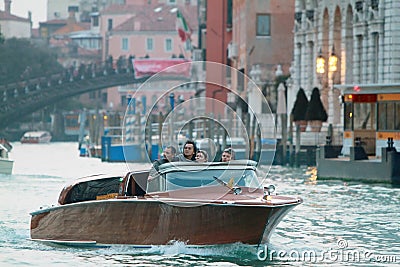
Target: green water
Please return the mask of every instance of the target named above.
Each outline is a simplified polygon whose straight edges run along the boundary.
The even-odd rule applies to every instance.
[[[60,191],[66,183],[77,177],[108,170],[107,172],[126,172],[126,164],[104,163],[97,159],[79,158],[76,143],[52,143],[47,145],[25,146],[15,143],[11,156],[15,161],[14,174],[10,176],[0,175],[0,266],[183,266],[334,266],[397,266],[400,261],[400,189],[388,185],[352,183],[337,181],[321,181],[310,179],[311,175],[306,168],[290,168],[273,166],[265,183],[272,183],[276,186],[278,194],[300,195],[304,202],[289,213],[274,232],[266,254],[258,254],[257,249],[241,244],[200,248],[193,248],[179,242],[169,246],[155,246],[149,249],[142,250],[121,246],[97,249],[85,249],[62,247],[53,247],[29,241],[29,213],[43,205],[56,203]]]

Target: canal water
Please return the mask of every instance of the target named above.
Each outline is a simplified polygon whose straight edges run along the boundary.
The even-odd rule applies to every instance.
[[[388,185],[374,184],[347,183],[339,181],[316,181],[314,170],[305,168],[293,168],[273,166],[265,183],[275,184],[278,194],[289,194],[302,196],[304,202],[289,213],[273,233],[266,255],[263,247],[256,248],[240,244],[202,248],[187,247],[184,243],[176,243],[169,246],[155,246],[150,249],[140,250],[123,246],[95,249],[48,246],[28,240],[29,236],[29,213],[41,206],[55,204],[59,193],[65,184],[75,178],[97,173],[124,173],[129,169],[124,163],[106,163],[94,158],[80,158],[76,143],[54,143],[39,145],[32,145],[13,143],[12,157],[15,161],[13,175],[0,175],[0,266],[187,266],[355,266],[397,266],[400,262],[400,189]],[[134,164],[129,167],[143,168],[147,166],[142,164]]]

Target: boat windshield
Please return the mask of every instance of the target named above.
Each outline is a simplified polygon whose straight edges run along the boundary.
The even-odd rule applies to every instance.
[[[184,172],[170,172],[166,174],[166,191],[188,188],[210,186],[214,186],[220,184],[224,184],[231,187],[234,186],[243,186],[253,188],[259,188],[260,184],[257,176],[255,170],[237,170],[215,169],[210,169],[208,170]]]

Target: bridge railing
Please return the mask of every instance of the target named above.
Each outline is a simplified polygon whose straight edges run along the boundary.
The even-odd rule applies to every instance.
[[[102,76],[126,73],[134,73],[131,57],[127,60],[120,57],[115,63],[112,59],[99,63],[82,64],[78,66],[71,66],[65,69],[60,73],[55,73],[40,77],[22,79],[13,83],[0,85],[0,101],[6,102],[12,99],[16,99],[23,95],[34,92],[37,92],[41,90],[50,88],[54,86],[81,80],[87,80]]]

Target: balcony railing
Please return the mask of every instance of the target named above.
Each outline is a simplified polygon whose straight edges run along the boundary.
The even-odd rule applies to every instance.
[[[295,20],[297,23],[301,23],[302,17],[302,12],[295,12]]]
[[[314,21],[314,10],[307,10],[306,12],[306,16],[308,20],[313,21]]]
[[[363,10],[363,1],[356,1],[355,4],[355,8],[357,12],[362,12]]]
[[[378,10],[379,6],[379,0],[371,0],[371,8],[374,10]]]

